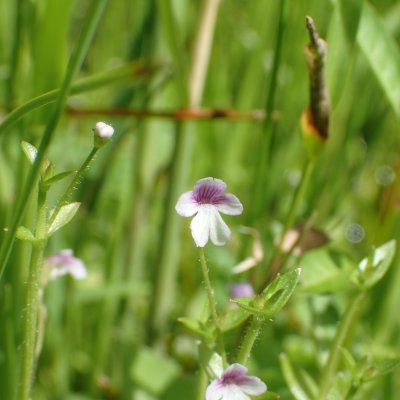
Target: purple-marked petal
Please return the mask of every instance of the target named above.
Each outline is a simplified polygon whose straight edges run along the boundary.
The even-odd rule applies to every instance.
[[[215,245],[222,246],[230,239],[231,231],[222,219],[219,213],[220,212],[230,215],[238,215],[242,213],[243,207],[237,197],[232,194],[225,194],[226,186],[224,181],[212,177],[208,177],[197,181],[193,191],[187,192],[181,195],[175,207],[176,210],[179,215],[187,217],[195,216],[191,224],[192,235],[198,247],[204,247],[210,238]]]
[[[225,194],[224,196],[224,200],[220,203],[216,205],[216,208],[221,212],[228,215],[240,215],[243,211],[243,206],[239,200],[235,195],[231,194]]]
[[[209,206],[203,206],[199,208],[197,215],[193,219],[190,226],[191,228],[192,236],[195,242],[197,247],[203,247],[207,244],[210,234],[210,213],[213,208]]]
[[[190,217],[194,215],[199,209],[199,205],[197,203],[193,198],[193,191],[188,191],[190,192],[186,192],[180,196],[176,205],[175,208],[178,214],[185,217]]]
[[[226,244],[226,242],[230,239],[231,233],[229,228],[223,220],[215,207],[210,207],[210,238],[213,243],[218,246],[222,246]]]
[[[63,275],[70,274],[73,278],[78,279],[84,279],[87,275],[85,264],[80,259],[73,256],[73,251],[70,249],[66,249],[61,251],[57,254],[47,257],[45,261],[47,266],[51,269],[49,277],[50,279],[54,279],[58,277]]]
[[[257,396],[263,393],[267,390],[267,386],[257,377],[247,375],[247,368],[239,364],[233,364],[226,369],[219,378],[211,382],[206,391],[206,400],[247,400],[251,399],[246,395]]]
[[[203,178],[197,181],[195,185],[195,190],[199,190],[201,187],[208,186],[214,186],[218,191],[223,192],[225,191],[227,187],[226,183],[222,180],[217,178],[209,177],[205,178]]]
[[[210,204],[215,205],[223,203],[225,200],[225,196],[226,184],[221,180],[213,178],[205,178],[198,181],[195,185],[193,193],[193,197],[195,201],[199,204]]]

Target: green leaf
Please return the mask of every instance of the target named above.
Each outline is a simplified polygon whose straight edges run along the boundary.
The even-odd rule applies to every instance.
[[[264,311],[264,309],[259,307],[256,305],[256,301],[252,298],[236,298],[231,300],[233,302],[239,306],[242,309],[248,312],[249,314],[265,318]]]
[[[42,185],[46,185],[49,188],[56,183],[69,176],[74,173],[76,172],[74,171],[67,171],[55,175],[48,179],[43,182]]]
[[[360,25],[357,37],[358,43],[370,67],[376,76],[396,115],[400,116],[400,55],[395,41],[387,31],[385,25],[380,17],[368,2],[364,3]]]
[[[54,219],[53,223],[49,226],[48,230],[48,234],[51,235],[63,226],[70,222],[78,210],[81,203],[77,202],[72,202],[74,203],[71,203],[61,207],[56,216]]]
[[[36,239],[33,233],[27,228],[23,226],[19,226],[16,232],[16,238],[20,240],[25,241],[32,243],[36,241]]]
[[[276,315],[284,306],[290,298],[294,291],[299,279],[301,269],[297,268],[282,275],[277,276],[273,282],[263,291],[260,298],[253,299],[251,298],[239,298],[232,300],[242,308],[252,314],[258,316],[265,318],[270,318]]]
[[[223,315],[220,318],[220,325],[222,332],[226,332],[233,329],[237,327],[245,321],[251,314],[251,313],[242,308],[236,308],[228,311]]]
[[[38,151],[36,147],[29,143],[25,141],[21,141],[21,146],[24,153],[30,162],[32,164],[33,164],[36,158],[37,154]]]
[[[331,251],[327,249],[317,249],[307,253],[303,256],[302,261],[301,290],[306,292],[317,293],[327,293],[347,289],[353,286],[349,279],[350,275],[356,268],[356,263],[345,255]]]
[[[139,351],[134,361],[130,371],[131,377],[136,384],[146,389],[150,392],[156,395],[162,394],[172,381],[178,377],[180,373],[180,368],[178,363],[174,360],[152,349],[145,348]]]
[[[282,275],[277,276],[273,282],[262,292],[262,296],[266,302],[264,308],[267,317],[271,317],[277,314],[284,306],[288,301],[292,295],[297,284],[298,283],[301,271],[301,268],[297,268]]]
[[[206,326],[200,321],[191,318],[181,317],[182,318],[178,318],[178,321],[183,324],[186,328],[193,332],[209,339],[213,338],[212,334],[208,331]]]
[[[289,359],[285,353],[281,353],[279,356],[280,365],[286,382],[291,393],[296,400],[309,400],[309,397],[299,382],[294,372],[293,368]]]
[[[374,250],[369,256],[361,261],[357,270],[353,276],[353,279],[365,289],[370,288],[380,281],[386,273],[392,262],[396,251],[396,244],[395,240],[392,240]]]

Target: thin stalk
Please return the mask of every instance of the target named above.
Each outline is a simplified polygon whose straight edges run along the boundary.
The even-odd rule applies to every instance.
[[[47,193],[39,189],[38,200],[38,205],[35,235],[37,241],[33,245],[27,286],[26,290],[25,313],[23,324],[22,361],[20,385],[18,400],[29,400],[35,367],[35,346],[37,339],[37,321],[40,284],[40,279],[43,261],[43,255],[46,244],[46,201]]]
[[[39,146],[37,155],[17,202],[8,231],[2,239],[2,245],[0,249],[0,280],[4,272],[15,241],[15,234],[24,214],[30,196],[37,182],[42,165],[49,146],[52,140],[60,117],[63,111],[70,89],[73,77],[81,65],[86,54],[108,0],[95,0],[92,5],[88,14],[87,22],[84,26],[83,32],[79,37],[77,45],[71,57],[63,83],[44,132]]]
[[[237,362],[243,365],[245,365],[250,355],[256,339],[260,332],[263,323],[263,319],[258,317],[252,316],[250,320],[249,326],[247,330],[241,345],[237,358]]]
[[[204,400],[205,398],[205,393],[207,385],[208,380],[207,375],[204,369],[202,367],[199,371],[196,394],[196,400]]]
[[[357,317],[366,296],[366,292],[363,291],[354,298],[349,305],[340,323],[330,350],[329,356],[322,375],[321,382],[321,390],[318,398],[322,400],[326,400],[326,395],[333,380],[339,361],[341,348],[343,347],[349,335],[351,329],[357,321]]]
[[[209,272],[206,260],[204,253],[204,250],[201,246],[199,249],[200,260],[204,282],[206,288],[210,312],[216,331],[216,335],[218,351],[222,358],[226,365],[226,355],[223,337],[222,332],[219,321],[214,293],[209,277]]]
[[[68,202],[73,192],[81,181],[83,175],[88,168],[95,157],[99,148],[95,146],[91,151],[79,169],[75,174],[72,180],[61,198],[58,203],[51,216],[49,222],[49,226],[53,223],[58,213],[63,206]]]
[[[140,63],[134,62],[122,67],[108,71],[99,73],[90,77],[79,80],[71,84],[69,96],[90,91],[123,81],[135,77],[141,77],[150,75],[154,72],[155,68],[151,67],[147,67]],[[48,104],[55,102],[60,94],[61,89],[55,89],[31,99],[7,114],[0,124],[0,136],[11,131],[10,128],[21,118],[33,111]]]
[[[139,109],[135,110],[130,108],[100,108],[92,109],[69,109],[68,114],[73,117],[85,117],[94,115],[113,116],[131,117],[138,118],[159,118],[179,120],[218,120],[222,119],[233,120],[239,120],[262,121],[265,117],[263,110],[254,110],[243,112],[230,109],[207,109],[203,108],[183,109],[179,109],[175,111],[163,110],[157,110]]]

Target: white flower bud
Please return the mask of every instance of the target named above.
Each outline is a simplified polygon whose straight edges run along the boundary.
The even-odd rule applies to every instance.
[[[103,122],[97,122],[95,128],[95,134],[99,137],[103,139],[111,139],[114,133],[114,130],[112,126],[107,124]]]

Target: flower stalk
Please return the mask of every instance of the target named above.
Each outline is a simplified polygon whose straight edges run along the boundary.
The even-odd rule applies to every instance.
[[[211,317],[213,321],[216,331],[216,335],[217,345],[218,351],[222,358],[225,365],[226,363],[226,355],[223,337],[222,330],[221,330],[217,311],[216,307],[216,303],[213,290],[209,276],[209,272],[205,256],[203,247],[200,247],[199,250],[200,260],[204,282],[206,288]]]
[[[68,203],[68,202],[71,197],[73,192],[79,184],[86,170],[87,170],[94,159],[99,149],[99,147],[94,146],[89,154],[81,166],[75,174],[72,180],[68,186],[64,193],[58,202],[49,220],[49,226],[53,223],[58,213],[63,206]]]
[[[47,195],[47,191],[43,191],[39,186],[36,226],[35,233],[36,241],[33,246],[26,293],[25,308],[25,317],[23,321],[22,363],[19,395],[18,400],[29,400],[35,367],[35,346],[37,342],[38,308],[39,306],[40,281],[43,262],[43,255],[47,240],[46,201]]]

